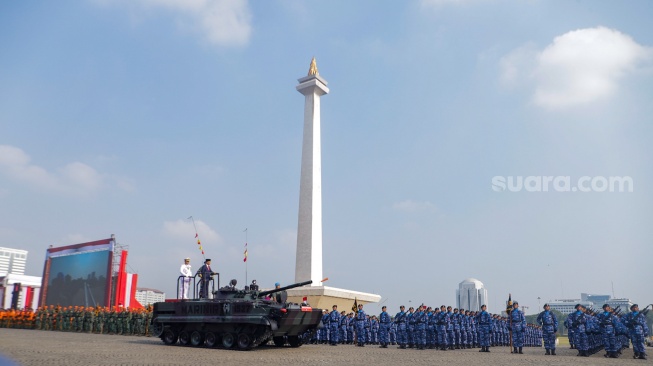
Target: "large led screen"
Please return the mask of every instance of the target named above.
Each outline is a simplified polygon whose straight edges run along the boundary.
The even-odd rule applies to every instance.
[[[106,306],[110,303],[109,298],[111,292],[110,285],[111,268],[113,253],[113,241],[108,240],[48,249],[44,273],[44,305],[77,306]]]

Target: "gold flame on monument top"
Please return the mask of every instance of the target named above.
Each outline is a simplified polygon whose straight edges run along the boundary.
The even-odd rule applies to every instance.
[[[315,57],[313,57],[309,67],[308,76],[315,75],[319,75]]]

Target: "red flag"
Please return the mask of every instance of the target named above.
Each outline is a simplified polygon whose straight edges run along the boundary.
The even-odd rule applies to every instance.
[[[195,238],[198,238],[198,233],[196,233]]]
[[[248,253],[247,249],[245,249],[244,253],[244,257],[243,261],[245,262],[247,261]]]

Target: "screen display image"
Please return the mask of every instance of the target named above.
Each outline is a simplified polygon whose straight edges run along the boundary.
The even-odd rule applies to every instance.
[[[104,306],[107,302],[107,297],[109,282],[106,276],[109,272],[112,252],[103,250],[71,255],[65,255],[51,258],[47,291],[46,304],[65,306],[75,305],[92,306]]]

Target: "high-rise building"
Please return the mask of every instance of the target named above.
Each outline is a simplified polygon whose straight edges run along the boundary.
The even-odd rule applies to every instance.
[[[146,288],[137,288],[135,295],[136,300],[143,306],[147,306],[156,302],[165,302],[165,293],[161,291],[156,289]]]
[[[0,308],[13,308],[17,309],[30,308],[35,309],[38,305],[38,297],[40,293],[41,283],[41,277],[29,276],[24,275],[25,271],[25,267],[28,251],[24,250],[0,247]]]
[[[473,278],[467,278],[459,284],[459,289],[456,290],[457,306],[460,309],[475,311],[479,311],[482,304],[488,304],[488,294],[482,282]]]
[[[24,275],[25,269],[25,265],[28,251],[24,250],[14,249],[10,248],[0,247],[0,274],[9,274]]]

